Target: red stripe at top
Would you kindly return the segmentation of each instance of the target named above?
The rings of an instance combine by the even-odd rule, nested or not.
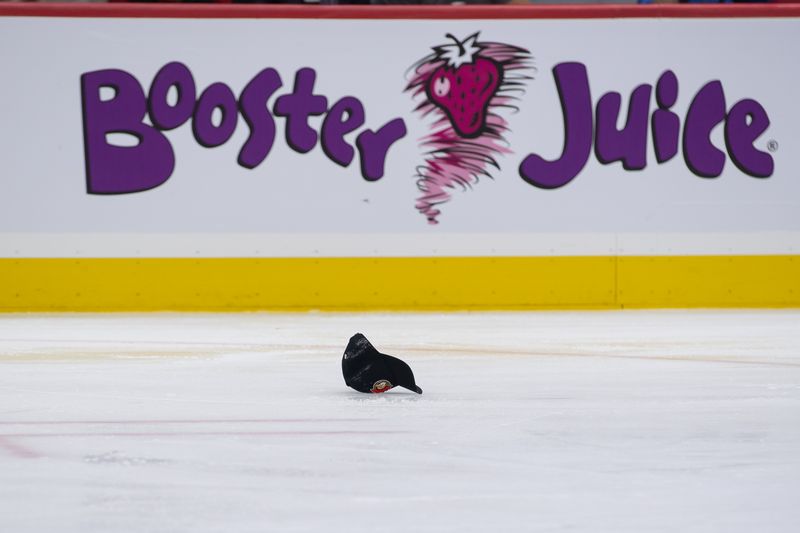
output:
[[[255,18],[276,19],[406,19],[578,19],[643,18],[773,18],[800,17],[800,4],[646,5],[574,5],[552,6],[534,5],[402,6],[300,5],[127,4],[123,3],[99,4],[67,4],[0,3],[0,16],[96,18],[153,18],[250,19]]]

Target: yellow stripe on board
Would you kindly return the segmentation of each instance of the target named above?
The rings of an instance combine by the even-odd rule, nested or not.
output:
[[[688,256],[626,257],[618,257],[618,303],[626,307],[800,307],[800,256]]]
[[[436,258],[213,258],[191,259],[0,259],[0,311],[290,310],[328,309],[395,310],[476,309],[553,309],[643,307],[800,307],[800,256],[659,256],[655,257],[458,257]]]

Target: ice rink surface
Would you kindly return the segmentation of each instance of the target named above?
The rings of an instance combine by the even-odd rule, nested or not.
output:
[[[741,311],[737,310],[412,314],[210,314],[0,315],[0,532],[48,532],[432,532],[747,532],[800,532],[800,311]],[[397,389],[383,395],[364,395],[344,387],[339,360],[349,337],[360,330],[379,350],[401,357],[413,367],[423,396]]]

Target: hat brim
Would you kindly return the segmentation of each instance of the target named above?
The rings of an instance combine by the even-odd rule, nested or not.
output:
[[[418,394],[422,394],[422,390],[416,383],[413,372],[408,364],[396,357],[386,354],[382,354],[385,358],[394,376],[393,384],[396,386],[400,386]]]

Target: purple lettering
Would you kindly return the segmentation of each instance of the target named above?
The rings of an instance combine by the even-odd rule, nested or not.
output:
[[[726,146],[733,162],[741,171],[753,177],[764,178],[771,176],[774,170],[774,161],[770,154],[757,150],[753,145],[754,141],[769,127],[770,121],[763,107],[753,99],[744,99],[735,104],[728,114],[725,129],[725,136]]]
[[[533,152],[524,158],[519,169],[522,179],[537,187],[552,190],[568,183],[585,167],[593,141],[597,160],[604,165],[620,160],[626,170],[643,170],[647,163],[647,139],[649,104],[652,87],[646,84],[639,85],[631,94],[625,126],[620,130],[616,128],[623,99],[618,92],[608,92],[598,100],[594,118],[586,68],[582,63],[561,63],[552,69],[564,118],[564,147],[559,159],[549,162]],[[770,154],[755,148],[754,143],[770,125],[769,117],[759,102],[751,99],[740,100],[726,115],[725,95],[721,82],[714,80],[704,85],[691,101],[685,118],[682,142],[684,159],[688,168],[699,177],[718,178],[724,169],[726,154],[712,143],[711,132],[724,121],[724,135],[727,151],[735,165],[743,172],[757,178],[770,177],[774,171],[774,161]],[[656,108],[650,119],[655,155],[658,163],[669,161],[677,155],[680,136],[680,117],[670,109],[678,99],[678,79],[671,70],[665,70],[656,83]]]
[[[148,105],[149,115],[153,124],[162,131],[177,128],[191,117],[195,107],[196,89],[192,74],[186,66],[178,62],[173,62],[162,67],[156,75],[151,85],[148,96]],[[167,98],[168,92],[173,85],[177,90],[177,100],[174,106],[169,105]]]
[[[625,170],[642,170],[646,167],[647,131],[651,86],[645,84],[636,88],[631,95],[626,122],[622,130],[617,130],[616,126],[621,104],[621,95],[616,92],[609,92],[601,97],[596,107],[596,128],[595,148],[597,160],[604,164],[609,164],[616,161],[621,161]]]
[[[368,181],[375,181],[383,177],[386,156],[391,145],[406,135],[407,131],[404,121],[399,117],[383,125],[377,132],[366,130],[357,137],[356,142],[359,151],[361,163],[361,173],[363,178]]]
[[[547,161],[535,154],[530,154],[522,161],[519,171],[522,178],[534,186],[545,189],[553,189],[565,185],[575,178],[587,162],[591,152],[593,123],[591,98],[586,67],[579,62],[560,63],[554,68],[553,72],[561,103],[564,120],[564,146],[561,157],[554,161]]]
[[[710,134],[714,127],[725,119],[725,97],[721,83],[717,80],[708,83],[697,93],[690,105],[684,124],[683,147],[684,158],[689,169],[698,176],[708,178],[718,177],[722,172],[725,162],[725,154],[713,145],[710,139]]]
[[[297,152],[306,153],[313,149],[317,141],[317,132],[309,126],[308,121],[309,116],[317,116],[327,112],[327,97],[312,94],[316,75],[314,70],[310,68],[302,68],[297,72],[292,93],[278,98],[274,107],[274,113],[279,116],[286,117],[286,141]]]
[[[192,124],[194,136],[198,143],[207,148],[220,146],[229,140],[235,130],[238,117],[238,110],[235,96],[232,91],[227,85],[218,82],[210,85],[203,91],[197,103]],[[218,126],[213,124],[213,113],[215,109],[220,109],[222,117]]]
[[[276,129],[274,121],[266,106],[269,99],[277,89],[282,86],[281,78],[275,69],[268,68],[263,70],[251,80],[243,90],[239,101],[242,114],[250,129],[250,135],[240,151],[238,158],[238,164],[248,169],[252,169],[259,165],[268,155],[274,143]]]
[[[177,128],[192,118],[192,131],[197,142],[204,147],[217,147],[227,142],[235,133],[240,112],[249,127],[249,135],[239,152],[237,164],[253,169],[264,161],[274,145],[276,126],[273,115],[285,117],[286,142],[297,152],[305,153],[313,149],[319,139],[325,155],[338,165],[349,166],[355,156],[356,149],[344,138],[365,124],[365,107],[356,97],[348,96],[339,99],[328,113],[326,96],[314,94],[316,72],[309,67],[297,71],[292,92],[277,98],[271,112],[268,106],[269,100],[282,85],[281,77],[274,68],[265,68],[248,82],[237,99],[232,90],[222,82],[210,84],[196,99],[197,88],[191,71],[181,62],[172,62],[163,66],[154,77],[146,96],[138,80],[125,71],[112,69],[86,73],[81,77],[87,190],[93,194],[115,194],[142,191],[161,185],[171,176],[176,164],[172,147],[162,132]],[[362,177],[370,182],[384,176],[386,158],[390,147],[407,133],[404,121],[397,117],[376,130],[363,130],[354,140],[360,156]],[[324,115],[319,134],[309,123],[309,117]],[[133,144],[112,144],[116,133],[128,136]],[[144,122],[148,114],[153,127]]]
[[[86,73],[81,76],[81,87],[87,191],[91,194],[122,194],[148,190],[163,184],[173,172],[175,162],[173,150],[167,138],[159,131],[143,122],[146,112],[146,100],[142,87],[132,75],[122,70],[109,69]],[[137,137],[138,143],[134,146],[117,146],[109,144],[106,137],[109,133],[123,133]],[[112,98],[104,101],[101,97],[101,88],[111,88],[115,93]]]
[[[356,130],[365,123],[365,114],[363,106],[357,98],[348,96],[341,99],[334,104],[323,121],[321,132],[321,143],[323,150],[330,159],[341,166],[346,167],[352,162],[355,150],[344,139],[345,135]]]
[[[657,162],[662,163],[670,160],[677,154],[680,129],[680,119],[675,113],[669,110],[677,101],[678,91],[678,79],[672,71],[666,70],[660,77],[656,86],[656,100],[658,107],[654,112],[652,118],[652,131],[654,148]]]

